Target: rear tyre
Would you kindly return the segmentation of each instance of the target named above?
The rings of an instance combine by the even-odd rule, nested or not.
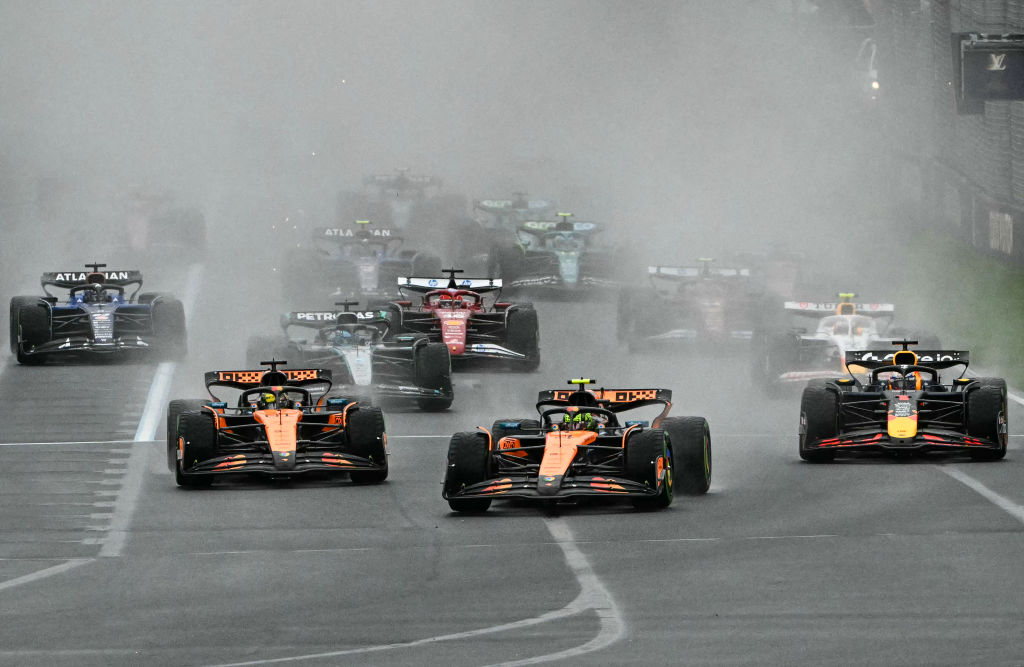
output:
[[[192,474],[184,471],[188,468],[212,458],[216,455],[216,429],[213,422],[213,416],[207,412],[187,412],[180,415],[178,420],[177,437],[183,439],[181,459],[176,461],[175,469],[175,478],[178,486],[189,488],[207,488],[213,484],[214,475]]]
[[[712,456],[710,430],[707,420],[702,417],[677,417],[664,419],[659,427],[668,432],[675,465],[675,480],[676,490],[688,495],[697,495],[706,493],[710,486],[712,467]]]
[[[418,387],[433,389],[441,392],[440,396],[422,398],[418,399],[417,403],[420,409],[427,411],[442,411],[448,409],[453,401],[453,391],[451,379],[451,363],[449,350],[444,343],[428,343],[414,347],[415,358],[414,362],[416,382]]]
[[[51,329],[50,312],[48,304],[38,297],[19,296],[11,298],[10,307],[10,342],[11,350],[21,365],[39,365],[44,364],[47,358],[47,354],[26,354],[34,347],[48,342],[51,338]],[[21,341],[19,345],[19,330]]]
[[[168,468],[173,472],[176,470],[177,462],[179,424],[179,418],[183,413],[202,410],[207,401],[200,399],[176,399],[169,402],[166,421],[166,439]]]
[[[443,487],[450,507],[453,511],[467,513],[478,513],[486,511],[491,506],[491,498],[455,498],[449,497],[467,487],[489,479],[490,455],[486,434],[478,432],[460,432],[453,435],[449,444],[446,473]]]
[[[1005,457],[1007,446],[1006,434],[1002,432],[1006,423],[1007,393],[1005,380],[986,377],[975,380],[967,389],[967,434],[997,442],[999,446],[996,450],[971,449],[969,452],[972,459],[985,461],[998,460]]]
[[[538,319],[536,309],[517,307],[508,312],[506,321],[507,331],[507,347],[526,356],[525,360],[519,363],[519,369],[526,371],[533,371],[537,369],[540,363],[539,334]]]
[[[165,297],[154,302],[152,306],[152,316],[154,335],[163,352],[165,358],[172,360],[179,360],[184,357],[187,349],[187,339],[184,309],[181,301],[172,297]]]
[[[669,438],[663,430],[659,429],[643,430],[629,438],[625,447],[625,470],[627,478],[644,484],[657,491],[657,495],[650,497],[632,497],[632,504],[639,509],[659,509],[667,507],[671,504],[674,496],[673,457]]]
[[[816,463],[833,461],[835,457],[835,450],[815,450],[811,445],[819,440],[834,437],[838,434],[837,418],[838,414],[838,396],[822,382],[808,384],[803,391],[801,402],[801,411],[802,431],[799,437],[799,456],[805,461]]]
[[[367,459],[384,467],[378,470],[359,470],[350,472],[351,482],[358,484],[379,484],[388,478],[388,462],[386,452],[386,438],[384,418],[380,408],[359,406],[349,412],[345,433],[349,443],[349,451],[353,454]]]

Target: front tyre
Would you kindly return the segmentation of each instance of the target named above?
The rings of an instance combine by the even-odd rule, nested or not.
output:
[[[49,306],[45,301],[37,297],[20,296],[11,298],[10,307],[10,346],[19,363],[25,365],[40,365],[46,362],[47,354],[27,354],[30,350],[49,341],[51,337],[51,320]]]
[[[177,462],[179,420],[180,416],[186,412],[201,411],[206,403],[204,399],[176,399],[169,401],[166,422],[166,442],[168,467],[172,472],[176,472]]]
[[[660,429],[642,431],[629,438],[625,447],[625,471],[628,478],[646,485],[657,492],[654,496],[634,497],[631,502],[637,509],[662,509],[671,505],[674,495],[673,457],[669,438],[666,432]]]
[[[453,401],[453,390],[451,378],[451,366],[450,353],[445,343],[428,343],[414,347],[415,360],[414,360],[416,383],[418,387],[440,391],[439,396],[419,398],[417,402],[419,408],[425,411],[440,411],[447,410]]]
[[[453,435],[449,444],[446,473],[443,488],[450,507],[453,511],[465,513],[478,513],[486,511],[491,506],[491,498],[460,498],[452,496],[460,492],[465,488],[489,479],[490,457],[487,435],[480,432],[460,432]]]
[[[663,419],[659,427],[668,432],[674,460],[676,490],[688,495],[698,495],[706,493],[710,487],[712,467],[712,456],[710,430],[707,420],[702,417],[676,417]]]
[[[358,484],[379,484],[386,480],[388,475],[388,462],[386,452],[386,438],[384,418],[380,408],[359,405],[349,413],[346,428],[346,433],[351,453],[383,467],[377,470],[359,470],[350,472],[351,482]]]
[[[998,378],[981,377],[967,387],[966,405],[968,434],[998,443],[998,449],[969,449],[971,459],[983,461],[999,460],[1005,458],[1007,447],[1006,425],[1007,405],[1007,392],[1005,380]]]
[[[814,463],[831,462],[835,457],[835,451],[815,449],[814,444],[821,440],[834,437],[838,434],[838,395],[823,383],[809,383],[803,391],[801,402],[801,431],[799,437],[799,455],[802,460]]]
[[[205,412],[188,412],[181,414],[178,420],[177,434],[181,455],[174,468],[176,483],[182,488],[206,488],[212,485],[214,479],[213,475],[194,474],[186,472],[187,469],[216,456],[216,430],[211,413]]]

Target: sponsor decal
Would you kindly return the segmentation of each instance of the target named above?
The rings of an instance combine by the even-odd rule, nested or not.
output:
[[[388,237],[392,236],[392,230],[388,229],[357,229],[359,230],[336,228],[326,228],[324,231],[324,236],[335,237],[353,237],[357,234],[364,234],[368,233],[374,236],[383,237]]]
[[[430,287],[434,287],[438,285],[438,280],[436,279],[431,279],[427,282]]]
[[[55,273],[54,281],[68,282],[83,281],[86,279],[87,273],[83,272],[64,272],[60,273]],[[129,271],[112,271],[110,272],[103,272],[107,280],[129,280]]]
[[[913,411],[911,402],[907,401],[899,401],[894,404],[893,409],[893,416],[898,418],[901,417],[909,417],[912,415]]]
[[[335,321],[337,318],[337,313],[333,312],[298,312],[293,316],[300,321]]]

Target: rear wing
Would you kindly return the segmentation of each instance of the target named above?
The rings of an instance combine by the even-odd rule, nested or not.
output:
[[[399,287],[415,292],[424,293],[439,289],[449,288],[470,290],[481,293],[502,289],[502,279],[480,279],[458,278],[450,279],[446,277],[440,278],[408,277],[398,277],[397,282]],[[454,286],[450,283],[454,282]]]
[[[624,411],[655,404],[670,404],[672,396],[672,390],[660,388],[640,389],[602,389],[596,390],[585,390],[585,393],[590,394],[596,402],[597,406],[616,412]],[[548,405],[575,405],[573,394],[579,394],[579,389],[554,389],[539,391],[538,396],[537,406]]]
[[[42,274],[41,283],[43,287],[49,286],[67,289],[86,284],[86,278],[91,272],[77,270],[62,272],[47,272]],[[142,285],[142,272],[137,270],[123,270],[119,271],[99,271],[105,275],[105,284],[114,285],[122,287],[133,284]]]
[[[372,323],[383,321],[387,321],[386,312],[379,310],[371,311],[351,311],[347,313],[340,311],[294,311],[283,314],[280,319],[281,328],[285,329],[291,326],[296,326],[319,329],[339,324]]]
[[[786,311],[794,314],[818,317],[824,314],[855,314],[868,316],[887,317],[893,316],[895,309],[895,305],[891,303],[863,303],[841,302],[808,302],[786,301],[783,306]],[[840,306],[852,306],[855,312],[851,313],[839,313]]]
[[[221,386],[244,390],[264,386],[275,386],[279,385],[300,386],[322,383],[332,384],[332,371],[328,369],[284,369],[270,370],[255,370],[210,371],[204,374],[205,387]]]
[[[703,276],[726,277],[750,277],[750,269],[746,268],[710,267],[652,266],[648,266],[648,274],[653,278],[694,278]]]
[[[541,234],[551,232],[586,232],[595,233],[602,230],[597,223],[592,222],[576,221],[571,222],[567,221],[539,221],[535,220],[523,222],[520,226],[519,230],[532,234]]]
[[[364,180],[364,185],[372,185],[398,187],[419,187],[423,188],[431,186],[441,186],[442,180],[437,177],[426,175],[409,174],[402,171],[394,174],[374,174],[366,177]]]
[[[888,366],[909,365],[918,365],[930,368],[943,369],[961,365],[966,368],[969,364],[969,351],[943,350],[860,350],[858,351],[846,351],[844,360],[847,366],[858,366],[868,369],[874,369]]]
[[[472,206],[476,209],[491,213],[502,213],[511,210],[542,210],[551,208],[555,205],[550,200],[530,200],[526,201],[518,200],[490,200],[475,200]]]

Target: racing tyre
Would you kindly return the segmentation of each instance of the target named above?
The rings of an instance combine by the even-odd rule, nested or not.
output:
[[[838,396],[822,381],[808,384],[803,391],[801,402],[801,432],[799,436],[799,456],[805,461],[816,463],[833,461],[835,457],[835,450],[817,450],[808,448],[807,443],[836,436],[838,432],[837,418],[838,414]]]
[[[250,369],[262,369],[261,362],[272,360],[292,362],[291,366],[300,367],[300,360],[295,358],[292,350],[288,344],[288,339],[279,335],[258,335],[249,338],[246,348],[246,367]]]
[[[512,350],[526,355],[526,359],[521,362],[519,368],[525,371],[533,371],[537,369],[540,363],[539,334],[538,319],[536,309],[517,307],[508,312],[506,320],[507,332],[507,346]]]
[[[158,298],[173,298],[173,295],[161,292],[146,292],[139,295],[137,299],[137,303],[142,304],[151,304]]]
[[[187,349],[186,325],[183,305],[181,301],[172,297],[167,297],[155,302],[152,307],[152,317],[154,334],[156,339],[163,349],[165,358],[173,360],[179,360],[183,358]]]
[[[1005,381],[1000,378],[981,377],[976,379],[974,383],[968,386],[966,399],[967,427],[968,434],[993,441],[999,444],[998,450],[971,449],[969,452],[973,460],[998,460],[1005,457],[1007,446],[1006,434],[1003,432],[1006,421],[1007,407],[1007,393]]]
[[[380,408],[359,406],[349,413],[346,428],[346,434],[352,454],[368,459],[372,462],[384,466],[379,470],[359,470],[350,472],[351,482],[358,484],[379,484],[388,478],[388,464],[386,450],[386,435],[384,418]]]
[[[659,509],[667,507],[671,504],[674,496],[673,455],[669,437],[666,437],[666,431],[659,429],[643,430],[629,438],[625,447],[625,470],[627,478],[642,483],[659,492],[654,497],[632,497],[632,504],[639,509]]]
[[[36,346],[48,342],[51,338],[51,330],[50,311],[47,303],[38,297],[20,296],[11,298],[10,307],[10,342],[11,350],[21,365],[40,365],[46,362],[47,354],[25,354],[26,350],[30,350]],[[22,344],[18,345],[19,333],[19,328]]]
[[[182,450],[182,458],[175,463],[175,478],[178,486],[189,488],[207,488],[213,484],[214,475],[192,474],[185,472],[185,468],[210,459],[216,456],[216,431],[211,414],[202,412],[187,412],[180,415],[178,420],[177,437],[183,439]]]
[[[179,418],[183,413],[202,410],[207,401],[200,399],[176,399],[169,402],[168,406],[166,424],[167,463],[169,468],[172,472],[176,471],[179,427]]]
[[[465,487],[485,481],[489,476],[490,455],[487,436],[479,432],[460,432],[453,435],[449,444],[446,473],[444,483],[444,491],[451,509],[456,512],[477,513],[486,511],[491,506],[491,498],[451,498],[451,494],[457,493]]]
[[[441,391],[441,395],[437,397],[423,398],[418,399],[417,403],[420,409],[427,411],[442,411],[449,408],[453,400],[453,391],[451,379],[451,363],[449,350],[444,343],[426,343],[428,344],[415,347],[415,370],[417,386]]]
[[[712,467],[712,456],[710,430],[707,420],[702,417],[676,417],[663,419],[659,428],[668,432],[673,456],[676,489],[685,494],[697,495],[706,493],[710,486]]]

